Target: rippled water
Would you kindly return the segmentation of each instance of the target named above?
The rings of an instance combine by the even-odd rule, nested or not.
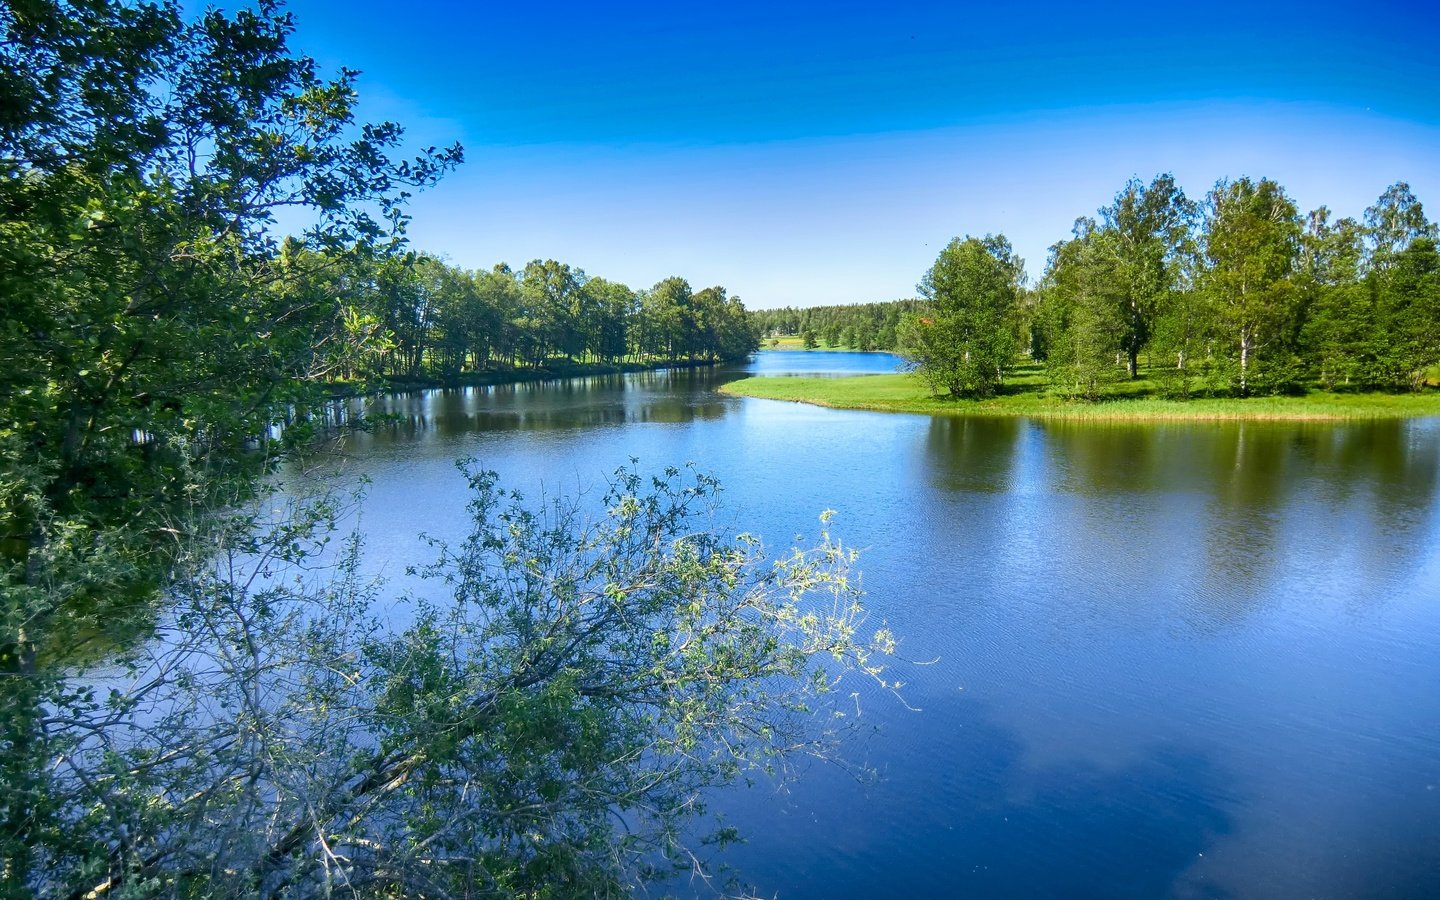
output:
[[[905,656],[937,663],[907,670],[906,702],[866,695],[861,714],[881,731],[851,752],[882,771],[881,781],[864,785],[832,766],[813,765],[786,794],[764,786],[720,800],[751,841],[726,855],[764,894],[793,898],[904,896],[1440,897],[1440,421],[1337,425],[1283,424],[1107,425],[889,415],[720,396],[713,387],[743,371],[688,371],[393,396],[385,402],[401,423],[350,444],[354,468],[374,479],[364,516],[376,564],[393,576],[428,554],[415,535],[459,532],[465,495],[453,458],[472,455],[530,494],[592,488],[633,455],[649,470],[688,460],[723,479],[733,522],[782,546],[833,507],[837,534],[860,548],[870,606],[902,636]],[[773,374],[892,370],[897,360],[885,355],[765,352],[748,368]]]

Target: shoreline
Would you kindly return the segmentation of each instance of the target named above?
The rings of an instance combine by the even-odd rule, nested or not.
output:
[[[1440,416],[1440,391],[1427,391],[1410,394],[1366,393],[1347,394],[1316,391],[1305,395],[1244,398],[1198,398],[1187,400],[1133,397],[1093,401],[1068,400],[1027,389],[985,400],[960,400],[929,396],[923,384],[912,376],[899,374],[814,378],[799,376],[754,376],[724,384],[717,389],[726,395],[794,402],[835,409],[957,417],[1016,418],[1090,422],[1176,422],[1271,421],[1328,422],[1364,420],[1393,420]]]
[[[334,382],[328,386],[332,397],[336,398],[442,389],[497,386],[598,376],[625,374],[673,369],[690,369],[711,368],[723,364],[725,360],[680,360],[657,362],[591,363],[518,370],[495,370],[462,374],[451,377],[403,377],[379,378],[368,384]]]
[[[899,356],[898,352],[894,350],[876,349],[865,350],[840,347],[819,347],[807,349],[803,347],[783,346],[768,347],[762,345],[756,353],[780,352],[827,353],[885,354]]]

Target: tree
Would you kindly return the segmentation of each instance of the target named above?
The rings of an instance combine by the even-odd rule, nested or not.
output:
[[[592,278],[584,286],[598,312],[598,328],[596,336],[595,352],[599,358],[612,362],[626,356],[628,349],[628,334],[636,311],[637,299],[634,292],[626,285],[601,278]]]
[[[1120,296],[1125,325],[1120,344],[1126,355],[1129,378],[1137,378],[1139,354],[1149,342],[1165,302],[1177,287],[1181,252],[1188,238],[1196,212],[1194,205],[1176,184],[1171,174],[1156,176],[1148,187],[1133,178],[1116,197],[1112,205],[1100,211],[1105,228],[1115,235],[1115,254],[1118,264],[1110,278]]]
[[[1120,240],[1117,231],[1097,228],[1093,219],[1077,220],[1073,239],[1054,246],[1041,287],[1039,321],[1051,381],[1072,396],[1098,399],[1101,385],[1117,381],[1123,372],[1115,360],[1133,334],[1132,302],[1116,272],[1123,266],[1119,251]]]
[[[46,787],[72,840],[53,840],[28,877],[51,895],[324,896],[339,888],[369,896],[618,896],[627,889],[705,867],[706,846],[735,838],[728,827],[693,841],[707,788],[754,775],[782,775],[796,754],[828,755],[852,719],[831,705],[839,679],[852,671],[892,689],[877,661],[895,645],[885,628],[859,638],[865,616],[849,571],[855,554],[830,539],[770,562],[753,538],[713,532],[705,513],[718,487],[710,477],[672,469],[652,480],[622,469],[590,525],[576,505],[559,501],[533,510],[497,487],[493,474],[467,468],[473,529],[458,546],[437,545],[438,560],[422,574],[443,583],[451,598],[441,605],[416,604],[410,625],[388,630],[374,618],[375,587],[356,576],[357,541],[332,562],[338,572],[314,582],[315,546],[336,510],[326,503],[233,525],[218,557],[194,557],[176,586],[176,606],[151,640],[85,677],[84,690],[60,692],[46,721],[55,758]]]
[[[1294,364],[1293,345],[1298,336],[1297,295],[1291,275],[1298,256],[1301,227],[1296,207],[1278,184],[1265,178],[1257,182],[1244,177],[1234,182],[1220,182],[1210,194],[1204,244],[1208,266],[1203,275],[1205,287],[1222,327],[1228,330],[1236,364],[1236,382],[1241,396],[1256,388],[1255,369],[1260,365],[1263,385],[1269,389],[1289,387],[1299,375]],[[1274,357],[1261,362],[1265,354]]]
[[[1392,258],[1383,273],[1374,273],[1369,280],[1376,297],[1376,316],[1386,340],[1377,352],[1373,383],[1388,388],[1420,389],[1426,381],[1428,368],[1440,362],[1440,251],[1434,238],[1418,237]]]
[[[427,265],[434,295],[434,336],[432,340],[433,363],[432,371],[438,370],[445,378],[453,378],[464,372],[477,370],[489,359],[490,346],[500,322],[493,308],[484,303],[478,289],[476,273],[450,266],[428,257]]]
[[[1012,363],[1017,344],[1012,321],[1023,276],[1023,264],[1003,235],[952,239],[917,288],[928,303],[926,311],[906,317],[901,351],[914,363],[934,392],[943,387],[953,396],[990,396],[1002,384],[1004,373]]]
[[[583,305],[588,299],[582,288],[586,280],[584,272],[554,260],[534,260],[526,265],[520,282],[523,300],[528,311],[530,324],[536,331],[541,342],[541,352],[536,361],[541,362],[553,352],[557,351],[572,360],[584,355],[585,343],[582,323],[585,317]]]
[[[288,51],[292,20],[270,1],[231,15],[215,10],[184,23],[174,2],[43,1],[0,5],[0,236],[0,454],[6,474],[0,499],[0,855],[5,861],[4,881],[21,892],[30,879],[39,837],[59,830],[40,791],[45,753],[36,717],[50,675],[39,664],[43,654],[60,654],[98,623],[115,635],[128,619],[144,620],[178,553],[211,526],[188,511],[234,503],[262,472],[265,458],[245,449],[285,420],[304,419],[322,398],[318,386],[371,330],[302,258],[305,251],[352,259],[392,249],[403,230],[406,191],[432,183],[460,158],[459,147],[428,151],[409,163],[392,161],[403,135],[395,124],[357,125],[353,71],[325,80],[312,60]],[[301,210],[311,223],[302,236],[283,246],[271,231],[280,210]]]
[[[1321,383],[1329,388],[1366,381],[1366,362],[1386,339],[1377,326],[1371,292],[1360,278],[1364,233],[1360,224],[1346,217],[1332,223],[1329,210],[1323,206],[1309,214],[1300,245],[1301,256],[1297,270],[1298,282],[1306,313],[1301,335],[1304,351]]]
[[[732,361],[742,360],[759,349],[759,332],[739,296],[731,296],[717,311],[719,320],[717,353],[721,360]]]
[[[772,336],[802,333],[805,329],[815,331],[818,339],[828,327],[840,328],[840,344],[867,350],[895,350],[895,330],[902,316],[918,307],[918,300],[901,300],[879,303],[866,303],[838,306],[820,306],[797,309],[789,307],[778,309],[752,311],[748,314],[761,334]],[[846,329],[851,329],[856,344],[849,343],[843,336]]]
[[[1391,185],[1371,207],[1367,208],[1364,214],[1368,253],[1365,260],[1367,271],[1383,271],[1392,264],[1396,256],[1418,238],[1436,238],[1436,227],[1426,219],[1422,203],[1412,193],[1408,184],[1402,181]]]
[[[680,277],[669,277],[657,283],[641,300],[653,344],[647,351],[668,360],[677,360],[683,355],[688,358],[694,351],[696,328],[693,305],[693,292],[688,282]]]
[[[694,333],[695,345],[691,352],[713,362],[721,357],[721,339],[728,313],[727,290],[721,286],[713,286],[694,292],[691,302],[695,324]]]
[[[365,291],[356,291],[361,296],[368,294],[391,344],[381,371],[386,375],[414,379],[423,377],[425,360],[443,303],[437,290],[444,266],[438,260],[412,253],[390,255],[373,261],[366,266],[368,277]]]

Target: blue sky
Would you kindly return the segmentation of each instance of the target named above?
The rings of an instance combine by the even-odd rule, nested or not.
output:
[[[1201,196],[1220,176],[1273,176],[1305,210],[1325,203],[1339,215],[1358,215],[1390,182],[1404,180],[1440,214],[1440,14],[1420,3],[1162,5],[860,3],[429,3],[409,11],[373,0],[294,0],[298,47],[327,65],[359,68],[363,116],[399,120],[421,144],[463,142],[465,167],[413,203],[412,244],[472,268],[551,257],[639,288],[676,273],[698,287],[720,283],[755,308],[906,297],[950,236],[1003,231],[1038,277],[1049,245],[1067,235],[1072,221],[1106,203],[1128,178],[1171,171],[1191,196]]]

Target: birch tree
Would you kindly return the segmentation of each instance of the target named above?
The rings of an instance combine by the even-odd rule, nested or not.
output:
[[[1274,354],[1271,366],[1281,367],[1288,348],[1285,342],[1294,340],[1296,291],[1290,277],[1297,259],[1301,227],[1296,207],[1280,186],[1269,179],[1242,179],[1217,183],[1208,198],[1203,249],[1208,266],[1203,274],[1204,288],[1222,327],[1228,332],[1236,366],[1235,383],[1241,396],[1250,393],[1255,386],[1256,366],[1269,354]]]

